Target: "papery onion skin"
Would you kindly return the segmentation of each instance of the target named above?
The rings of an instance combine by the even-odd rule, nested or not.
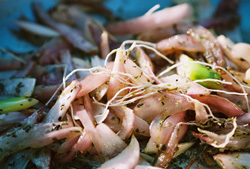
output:
[[[190,94],[191,97],[200,101],[208,105],[218,112],[220,112],[224,114],[228,117],[237,117],[242,115],[245,113],[242,110],[233,103],[226,99],[222,97],[214,95],[192,95]]]
[[[137,34],[155,28],[163,26],[172,25],[183,19],[188,17],[192,15],[192,11],[191,7],[187,4],[183,4],[181,5],[175,6],[171,8],[167,8],[147,16],[145,15],[134,19],[128,20],[123,22],[113,23],[106,25],[106,28],[110,33],[115,34]]]
[[[77,135],[81,134],[82,129],[79,127],[72,127],[61,129],[62,130],[53,131],[57,125],[60,126],[67,126],[64,121],[59,123],[41,123],[32,125],[22,126],[25,127],[24,129],[20,128],[15,131],[10,132],[0,136],[1,144],[2,142],[1,147],[0,147],[3,151],[0,156],[0,160],[12,153],[31,147],[32,148],[40,148],[52,143],[56,140],[55,139],[59,140],[65,138],[71,134],[73,135]]]
[[[246,168],[250,165],[248,160],[250,155],[249,153],[241,152],[236,152],[234,153],[222,154],[218,154],[214,156],[213,157],[218,164],[223,168],[227,168],[234,169],[243,168],[247,167]]]
[[[53,122],[60,121],[64,116],[70,105],[70,104],[75,98],[81,87],[80,83],[76,80],[73,80],[70,85],[65,88],[57,101],[54,105],[50,110],[43,121],[46,122]]]
[[[117,156],[101,165],[102,166],[98,169],[111,169],[109,168],[118,169],[122,168],[125,169],[129,169],[134,168],[137,164],[139,160],[139,144],[135,136],[132,136],[130,144],[119,154]]]
[[[87,53],[92,53],[97,51],[97,47],[95,46],[85,39],[85,37],[77,30],[66,25],[65,24],[56,22],[46,13],[41,4],[37,3],[34,3],[33,6],[35,12],[38,17],[42,20],[48,25],[52,27],[62,34],[63,36],[77,48]]]
[[[197,40],[191,36],[184,34],[180,34],[182,35],[176,35],[171,37],[167,39],[162,40],[156,43],[156,49],[158,50],[165,55],[169,54],[173,52],[179,51],[194,52],[204,52],[205,50],[203,46]]]

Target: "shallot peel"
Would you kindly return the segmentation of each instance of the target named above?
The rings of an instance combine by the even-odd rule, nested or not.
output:
[[[145,15],[134,19],[128,20],[123,22],[113,23],[106,25],[106,28],[110,33],[115,34],[136,34],[144,32],[151,29],[158,28],[156,27],[168,26],[172,25],[182,20],[191,16],[192,14],[192,8],[187,4],[182,4],[170,8],[166,8],[154,13],[150,15]]]

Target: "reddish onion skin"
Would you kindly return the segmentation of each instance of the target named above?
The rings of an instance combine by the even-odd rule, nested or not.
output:
[[[134,114],[135,118],[134,116],[134,133],[145,136],[149,137],[149,125],[146,121]],[[121,106],[119,107],[114,107],[110,108],[115,112],[113,113],[120,119],[122,119],[124,116],[124,112]]]
[[[61,163],[66,163],[71,161],[75,156],[78,151],[83,153],[89,150],[92,146],[92,142],[88,135],[87,134],[85,130],[84,130],[81,135],[80,137],[70,150],[63,156],[55,158],[57,159],[55,160]]]
[[[72,47],[69,43],[64,40],[60,38],[56,38],[51,40],[45,44],[44,45],[40,50],[39,53],[39,64],[44,65],[49,65],[55,63],[55,62],[59,57],[61,49],[62,50],[70,50]]]
[[[159,115],[151,122],[150,127],[150,135],[153,141],[157,144],[162,145],[167,144],[176,125],[177,124],[181,122],[185,122],[186,112],[180,112],[169,116],[165,121],[165,118],[163,118],[163,120],[161,115]],[[186,130],[184,130],[184,134],[185,132]],[[186,127],[184,128],[186,129]]]
[[[114,64],[112,71],[112,72],[116,72],[110,77],[109,86],[107,92],[107,99],[109,100],[113,98],[116,94],[118,91],[127,86],[127,85],[120,81],[118,77],[126,78],[122,75],[118,73],[124,73],[125,71],[124,63],[125,61],[125,55],[124,51],[120,50],[119,49],[116,53]],[[124,95],[128,92],[126,91],[124,91],[120,93],[120,95]],[[124,49],[124,47],[121,48]]]
[[[108,73],[104,72],[98,72],[100,73],[96,73],[88,75],[87,77],[80,81],[80,82],[82,86],[81,90],[79,92],[76,97],[78,98],[83,96],[89,93],[100,86],[104,83],[108,81],[109,81],[110,77],[110,75]]]
[[[74,71],[74,67],[72,61],[72,56],[69,50],[64,50],[60,52],[60,55],[61,63],[67,65],[66,75],[67,73],[67,75],[71,73],[70,72]],[[70,82],[77,78],[76,75],[77,74],[72,74],[67,80],[67,82]]]
[[[153,82],[152,78],[147,77],[140,67],[135,64],[131,59],[127,59],[124,65],[126,73],[127,73],[133,76],[133,77],[137,77],[135,79],[131,79],[132,82],[137,85],[149,84],[153,83]]]
[[[250,148],[250,138],[249,136],[239,135],[238,136],[234,136],[230,138],[228,142],[225,146],[224,149],[230,150],[233,151],[239,151],[241,150]],[[192,134],[196,137],[206,142],[207,144],[211,144],[216,142],[220,142],[220,135],[217,135],[217,137],[212,138],[203,134],[199,133],[197,133],[193,132]]]
[[[144,15],[140,17],[121,22],[113,23],[106,25],[106,28],[110,33],[115,34],[136,34],[144,32],[148,30],[153,29],[158,27],[167,26],[173,25],[181,20],[186,18],[192,15],[192,8],[186,3],[184,4],[183,4],[161,10],[154,13],[150,15]]]
[[[21,67],[21,62],[18,61],[13,59],[0,58],[0,71],[4,71],[15,70]]]
[[[168,92],[164,93],[157,93],[148,97],[141,99],[134,109],[134,113],[141,118],[150,123],[155,117],[161,113],[163,113],[165,117],[169,116],[169,115],[190,109],[193,109],[193,103],[191,102],[185,97],[178,94]]]
[[[84,101],[86,102],[83,102],[82,98],[80,98],[73,102],[73,107],[75,111],[74,112],[75,116],[79,118],[84,128],[84,130],[88,136],[91,140],[95,147],[98,153],[99,153],[102,151],[103,143],[100,136],[97,131],[94,123],[93,117],[91,113],[92,112],[87,111],[87,110],[83,104],[83,103],[88,104],[89,99],[87,97],[89,96],[84,96]],[[90,108],[89,109],[90,111]]]
[[[225,60],[222,49],[220,45],[214,36],[210,31],[205,28],[201,26],[197,26],[197,27],[192,28],[188,31],[188,35],[190,35],[196,39],[198,41],[199,41],[204,48],[206,52],[204,53],[204,57],[205,57],[208,63],[213,64],[224,67],[225,65]]]
[[[162,40],[157,43],[156,44],[156,49],[163,54],[166,55],[176,51],[180,51],[195,52],[204,52],[205,50],[203,46],[197,40],[191,36],[184,34],[180,34],[182,35],[176,35],[166,39]]]
[[[168,166],[174,157],[174,155],[177,149],[178,143],[181,139],[185,135],[188,128],[188,126],[186,125],[181,125],[176,128],[177,126],[176,124],[176,126],[171,134],[170,138],[165,151],[159,156],[155,165],[159,167],[164,167],[164,168]],[[181,114],[185,116],[186,114],[186,112],[181,112]]]
[[[89,93],[94,90],[100,86],[104,83],[110,80],[110,74],[107,72],[100,70],[100,72],[91,74],[86,77],[82,80],[80,82],[82,86],[81,90],[79,92],[76,97],[78,98],[83,96]],[[107,69],[112,70],[113,68],[114,62],[110,62],[106,67]]]
[[[96,129],[101,137],[100,136],[102,143],[103,141],[102,153],[108,156],[109,157],[113,157],[122,152],[124,148],[125,149],[127,145],[126,144],[120,137],[109,128],[106,124],[102,123],[101,123],[97,125]],[[113,139],[110,139],[111,138]]]
[[[143,71],[150,75],[150,77],[156,82],[154,83],[160,84],[161,82],[156,76],[154,73],[154,66],[149,56],[145,53],[143,49],[139,47],[136,47],[135,50],[135,52],[138,62],[139,65]]]
[[[101,14],[107,17],[108,18],[113,18],[113,16],[112,12],[97,1],[98,2],[86,0],[71,0],[69,1],[64,1],[65,4],[72,5],[83,6],[84,8],[88,7],[92,9],[90,10],[94,10],[97,13]]]
[[[78,140],[80,136],[78,135],[68,138],[66,138],[65,142],[61,144],[57,151],[58,154],[67,153],[73,146],[77,141]]]
[[[134,114],[132,109],[125,107],[127,106],[122,106],[123,112],[124,110],[124,115],[122,120],[123,120],[122,122],[122,126],[120,132],[117,134],[121,137],[120,138],[124,140],[130,137],[133,131],[135,122],[135,114]]]
[[[200,139],[205,141],[209,144],[213,143],[214,140],[206,136],[205,136],[202,134],[194,132],[192,132],[193,136],[194,136]]]
[[[190,94],[191,97],[198,100],[203,103],[207,104],[209,107],[218,112],[220,112],[224,114],[228,117],[235,117],[242,116],[244,113],[240,108],[233,103],[228,100],[228,99],[215,95],[194,95]]]
[[[39,100],[40,101],[44,103],[46,103],[56,91],[60,86],[61,85],[46,85],[48,86],[42,85],[37,85],[34,89],[33,96]]]
[[[158,42],[162,40],[178,34],[186,34],[186,33],[190,27],[191,28],[193,25],[194,24],[190,23],[183,21],[185,22],[179,22],[175,24],[170,26],[166,26],[157,28],[141,33],[138,37],[139,40],[153,42],[157,43]]]

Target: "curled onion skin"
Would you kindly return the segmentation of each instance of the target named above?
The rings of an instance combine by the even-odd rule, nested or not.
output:
[[[150,135],[155,144],[159,145],[163,145],[168,143],[171,136],[177,123],[181,122],[185,122],[186,112],[179,112],[169,116],[167,119],[162,119],[162,116],[160,115],[158,116],[151,122],[150,127]]]
[[[122,107],[122,108],[124,112],[124,115],[121,128],[120,132],[118,134],[121,138],[121,139],[125,140],[125,139],[130,137],[134,129],[135,120],[135,116],[132,109],[130,109],[125,106]]]
[[[148,122],[151,122],[158,114],[163,113],[165,117],[172,114],[183,111],[194,108],[193,107],[193,103],[189,102],[186,97],[173,93],[157,93],[149,97],[141,99],[137,105],[134,109],[135,114]]]
[[[223,54],[223,52],[220,45],[216,39],[210,31],[205,28],[201,26],[196,26],[198,27],[191,28],[188,32],[189,36],[190,35],[200,42],[203,47],[205,48],[206,52],[204,53],[204,57],[205,57],[208,63],[213,64],[224,67],[225,65],[225,58]]]
[[[160,155],[157,159],[155,166],[162,167],[166,168],[165,167],[169,166],[170,163],[174,157],[176,150],[177,152],[178,143],[183,136],[185,135],[188,128],[188,126],[184,124],[182,126],[182,124],[180,125],[176,125],[174,130],[171,134],[171,136],[167,145],[167,147],[165,151],[161,154]]]
[[[157,43],[156,44],[156,49],[165,55],[169,54],[173,52],[179,51],[194,52],[204,52],[205,50],[203,46],[197,40],[191,36],[184,34],[180,34],[182,35],[176,35],[171,37],[167,39],[162,40]]]
[[[243,115],[244,113],[240,108],[233,103],[226,99],[222,97],[214,95],[189,95],[193,98],[199,100],[199,101],[204,103],[208,105],[214,109],[218,112],[220,112],[224,114],[228,117],[237,117]]]
[[[156,43],[160,41],[171,37],[177,34],[185,34],[192,26],[193,28],[193,24],[188,22],[182,21],[184,22],[179,22],[173,25],[167,26],[165,26],[149,30],[145,32],[140,33],[138,39],[141,40],[145,41],[154,42]]]
[[[76,97],[76,96],[79,91],[81,87],[79,82],[77,80],[73,80],[70,85],[65,88],[57,101],[54,105],[50,110],[43,121],[46,122],[52,122],[59,121],[63,118],[71,103]]]
[[[83,96],[89,93],[97,88],[106,82],[109,81],[110,77],[110,75],[108,73],[104,72],[101,72],[97,73],[91,74],[86,77],[82,80],[79,82],[82,84],[82,88],[81,89],[77,95],[76,97],[78,98]]]
[[[139,144],[135,136],[132,136],[130,144],[119,154],[117,156],[101,165],[102,166],[98,169],[111,169],[109,168],[118,169],[122,168],[125,169],[129,169],[134,168],[137,164],[139,160],[140,151]]]
[[[125,71],[124,63],[126,59],[125,57],[124,46],[121,47],[121,49],[120,47],[116,53],[116,55],[113,68],[112,71],[114,73],[113,76],[110,77],[108,90],[107,93],[107,99],[109,100],[113,98],[118,91],[127,86],[118,79],[120,78],[124,78],[124,76],[119,74],[120,73],[124,73]],[[124,91],[119,95],[125,95],[127,92],[128,91]]]
[[[66,163],[72,161],[75,156],[78,151],[84,153],[91,149],[92,145],[92,142],[90,138],[87,134],[85,130],[84,130],[81,135],[77,141],[68,152],[61,156],[57,157],[56,156],[56,161]]]

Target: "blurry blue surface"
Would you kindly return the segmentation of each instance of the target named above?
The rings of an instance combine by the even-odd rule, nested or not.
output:
[[[250,43],[250,20],[249,22],[250,14],[250,0],[243,0],[239,1],[241,2],[239,10],[239,12],[242,18],[241,19],[241,23],[240,25],[242,33],[243,40],[248,43]]]
[[[27,18],[33,20],[34,18],[32,11],[30,7],[31,2],[36,0],[0,0],[0,47],[7,48],[11,49],[15,51],[28,51],[35,48],[31,44],[26,42],[22,40],[17,39],[16,36],[11,33],[10,28],[16,27],[13,25],[13,21],[17,20],[19,18],[23,15]],[[43,0],[41,1],[45,6],[47,8],[55,4],[56,0]]]
[[[22,15],[30,19],[34,19],[30,7],[30,3],[35,0],[0,0],[0,47],[9,48],[16,51],[28,51],[34,48],[31,44],[24,41],[18,39],[10,32],[9,28],[14,28],[16,27],[11,23]],[[146,12],[152,7],[157,4],[159,4],[163,7],[170,6],[172,0],[108,0],[105,4],[114,14],[119,15],[122,19],[130,18],[142,15]],[[250,43],[250,22],[248,21],[250,17],[250,11],[249,13],[250,5],[250,0],[241,0],[240,3],[239,13],[241,14],[242,18],[241,22],[240,27],[243,37],[243,41]],[[48,8],[55,4],[56,0],[36,0],[38,1],[44,4],[46,8]],[[220,0],[212,0],[213,4],[216,5]]]
[[[115,14],[120,16],[120,17],[124,19],[127,18],[132,18],[138,16],[140,16],[144,14],[155,5],[160,4],[161,8],[172,5],[171,4],[171,0],[108,0],[105,4],[108,8],[112,10]]]

